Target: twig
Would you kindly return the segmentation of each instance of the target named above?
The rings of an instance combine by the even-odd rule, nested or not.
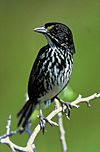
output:
[[[16,130],[18,131],[11,131],[10,133],[11,123],[11,115],[10,115],[7,121],[6,128],[6,134],[5,134],[2,136],[0,136],[0,144],[7,144],[10,148],[12,151],[12,152],[16,152],[16,150],[22,152],[36,152],[35,146],[33,143],[30,148],[30,146],[22,147],[15,144],[11,141],[9,137],[13,136],[11,135],[15,135],[20,131]]]
[[[9,116],[9,118],[7,122],[6,129],[6,135],[0,136],[0,144],[6,144],[11,148],[12,152],[16,152],[17,149],[17,151],[26,152],[35,152],[35,145],[33,144],[35,139],[37,136],[40,130],[40,125],[38,124],[30,136],[27,142],[27,143],[26,147],[22,147],[15,144],[11,141],[9,137],[11,136],[10,132],[11,122],[11,116]],[[71,102],[72,107],[75,108],[73,107],[79,108],[79,104],[82,103],[87,103],[88,106],[90,106],[90,101],[97,98],[100,98],[100,93],[94,93],[93,95],[83,98],[82,99],[82,95],[79,95],[77,99]],[[51,119],[55,116],[60,112],[62,112],[62,107],[59,107],[59,108],[52,111],[46,118],[50,121],[52,121]],[[53,122],[55,126],[56,125],[57,127],[57,123]],[[66,106],[65,109],[67,108]]]
[[[58,115],[58,121],[60,134],[60,139],[63,151],[63,152],[67,152],[67,143],[65,137],[65,132],[63,124],[62,113],[63,112],[59,112]],[[57,109],[60,108],[60,104],[58,100],[56,98],[55,101]]]
[[[92,99],[100,98],[100,93],[94,93],[93,95],[86,97],[82,98],[82,95],[79,95],[77,99],[71,102],[71,105],[74,106],[78,105],[79,108],[79,105],[77,104],[83,103],[87,103],[87,104],[90,108],[91,104],[90,106],[90,101],[94,100]]]

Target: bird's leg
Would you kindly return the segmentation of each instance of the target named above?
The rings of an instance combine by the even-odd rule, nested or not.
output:
[[[70,111],[73,107],[70,102],[65,102],[62,100],[57,96],[56,98],[61,104],[62,108],[62,112],[65,113],[68,119],[70,118]],[[65,109],[65,107],[66,107],[66,108]]]
[[[40,121],[39,119],[40,128],[42,129],[44,135],[45,129],[46,122],[47,123],[49,123],[52,127],[53,125],[58,126],[58,124],[57,123],[52,121],[53,120],[49,120],[43,116],[42,112],[41,103],[39,103],[39,117]]]
[[[45,130],[45,126],[46,120],[45,122],[44,117],[42,113],[41,103],[39,101],[39,118],[40,120],[39,121],[40,127],[43,131],[43,135]]]

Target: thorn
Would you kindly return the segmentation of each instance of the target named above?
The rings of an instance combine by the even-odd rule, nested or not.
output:
[[[88,100],[87,105],[89,107],[91,107],[91,105]]]

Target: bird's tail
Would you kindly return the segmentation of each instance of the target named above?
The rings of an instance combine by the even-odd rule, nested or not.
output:
[[[29,119],[36,106],[37,105],[34,105],[29,99],[18,113],[17,116],[19,119],[18,123],[18,127],[21,126],[22,126],[23,129],[25,129],[25,125],[26,126]]]

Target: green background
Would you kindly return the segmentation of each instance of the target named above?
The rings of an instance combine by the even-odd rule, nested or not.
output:
[[[78,94],[82,94],[83,96],[87,96],[100,91],[100,0],[49,0],[0,0],[0,133],[1,135],[5,133],[5,124],[9,114],[12,114],[12,130],[16,129],[17,121],[16,114],[24,103],[25,99],[25,93],[27,90],[27,83],[29,74],[33,63],[40,48],[47,43],[45,38],[41,35],[33,32],[33,28],[40,26],[47,22],[56,21],[64,23],[68,25],[73,31],[76,50],[76,53],[74,57],[74,67],[71,82],[70,80],[70,85],[74,93],[74,97],[77,97]],[[69,152],[100,152],[100,99],[92,101],[92,107],[88,109],[85,104],[81,105],[80,109],[76,109],[72,110],[71,117],[70,121],[64,117],[64,124]],[[51,127],[47,125],[47,132],[42,136],[42,132],[38,135],[35,142],[38,152],[61,152],[61,147],[59,137],[59,131],[57,127]],[[27,140],[28,136],[23,134],[24,135],[18,135],[12,139],[16,143],[24,146]],[[0,152],[10,152],[9,148],[4,145],[0,145]],[[53,106],[50,106],[49,110],[52,110]],[[38,121],[34,123],[34,127],[35,126]],[[44,110],[48,113],[48,109]],[[57,121],[56,118],[53,120]]]

